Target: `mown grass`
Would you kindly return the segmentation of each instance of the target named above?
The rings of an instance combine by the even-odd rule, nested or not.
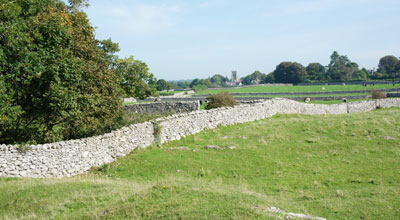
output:
[[[195,93],[197,94],[212,94],[219,93],[225,91],[232,93],[259,93],[266,92],[264,93],[275,92],[317,92],[340,91],[363,90],[381,89],[392,88],[400,88],[400,84],[398,83],[393,86],[392,84],[378,84],[373,86],[369,86],[369,85],[365,87],[361,85],[344,85],[346,86],[338,85],[329,85],[307,86],[257,86],[241,88],[226,89],[210,90],[204,90]]]
[[[21,179],[0,179],[0,219],[221,219],[284,219],[282,215],[267,211],[271,205],[289,212],[301,213],[332,219],[400,219],[400,125],[399,108],[373,110],[372,112],[346,115],[329,115],[315,116],[293,115],[277,115],[268,119],[210,130],[175,141],[164,144],[161,148],[152,148],[136,151],[127,156],[84,175],[72,178],[43,180]],[[235,146],[235,149],[220,150],[204,149],[204,145],[217,145],[223,147]],[[183,146],[190,150],[172,149]]]

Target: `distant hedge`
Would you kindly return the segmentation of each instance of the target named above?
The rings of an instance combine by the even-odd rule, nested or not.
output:
[[[90,26],[89,21],[85,13],[76,7],[68,6],[60,0],[20,0],[16,1],[1,1],[0,8],[0,143],[12,144],[17,143],[43,143],[87,136],[111,129],[122,116],[123,112],[120,90],[118,86],[118,79],[110,67],[110,60],[106,57],[106,52],[99,47],[100,43],[94,36],[94,28]]]

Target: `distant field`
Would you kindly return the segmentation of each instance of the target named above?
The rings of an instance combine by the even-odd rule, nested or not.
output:
[[[344,102],[341,100],[328,100],[324,101],[320,100],[317,100],[313,101],[313,100],[310,102],[308,103],[315,104],[339,104]],[[348,99],[347,102],[352,102],[363,101],[367,101],[371,99]]]
[[[247,93],[270,92],[316,92],[341,91],[362,90],[383,89],[396,88],[400,88],[400,84],[399,83],[394,86],[391,84],[378,84],[374,86],[369,86],[369,85],[365,87],[361,85],[348,85],[344,86],[340,85],[334,85],[312,86],[258,86],[243,88],[226,89],[210,90],[205,90],[195,93],[198,94],[213,94],[225,91],[232,93]],[[325,87],[325,90],[321,89]]]
[[[295,94],[287,95],[246,95],[240,96],[242,95],[234,95],[234,97],[267,97],[271,98],[282,97],[333,97],[350,96],[363,96],[370,95],[370,93],[344,93],[342,94],[328,94],[310,95],[299,95]]]
[[[210,130],[165,144],[160,148],[153,148],[137,151],[108,165],[95,169],[91,173],[72,178],[40,180],[0,178],[0,219],[277,219],[285,219],[285,215],[268,211],[270,206],[274,206],[287,212],[302,213],[312,216],[323,217],[330,220],[342,219],[353,220],[357,219],[384,220],[400,219],[400,108],[375,110],[371,112],[346,115],[327,115],[315,116],[293,115],[277,115],[268,119]],[[237,148],[224,150],[204,149],[205,145],[216,145],[222,147],[234,146]]]

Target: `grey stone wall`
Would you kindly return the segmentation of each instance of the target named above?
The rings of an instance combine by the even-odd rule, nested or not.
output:
[[[160,138],[162,143],[197,133],[205,129],[213,129],[220,125],[229,125],[267,118],[277,113],[289,113],[315,115],[320,114],[342,114],[368,111],[380,107],[400,107],[400,98],[396,99],[387,99],[329,105],[302,103],[285,99],[273,99],[260,103],[241,105],[231,108],[224,108],[178,114],[148,122],[133,125],[99,136],[41,145],[28,146],[26,152],[22,152],[17,145],[0,145],[0,177],[29,177],[38,178],[70,176],[86,172],[92,167],[111,162],[117,158],[125,155],[135,149],[149,146],[154,143],[154,123],[161,124]]]
[[[146,103],[127,105],[124,107],[125,111],[139,113],[162,113],[169,112],[180,113],[196,111],[200,109],[200,105],[199,101],[183,101],[179,102],[162,102]]]
[[[29,146],[25,153],[19,151],[18,146],[12,145],[0,145],[0,176],[5,177],[32,177],[34,178],[70,176],[82,173],[94,166],[99,166],[105,163],[111,162],[116,158],[126,155],[134,149],[148,146],[152,144],[154,140],[153,135],[153,123],[147,122],[123,128],[104,135],[75,140],[39,145]]]
[[[400,97],[400,93],[387,93],[387,97]]]

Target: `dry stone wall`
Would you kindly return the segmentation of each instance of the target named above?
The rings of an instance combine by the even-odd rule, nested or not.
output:
[[[5,177],[31,177],[35,178],[52,177],[61,177],[74,175],[82,173],[94,166],[99,166],[105,163],[111,162],[116,158],[126,155],[134,149],[148,146],[152,144],[154,140],[153,133],[153,123],[147,122],[123,128],[104,135],[87,138],[33,146],[25,147],[25,152],[21,152],[21,148],[14,145],[0,145],[0,176]]]
[[[196,111],[200,109],[200,105],[199,101],[182,101],[180,102],[164,102],[144,103],[128,105],[124,106],[125,111],[129,112],[142,113],[162,113],[169,112],[180,113]]]
[[[206,129],[213,129],[220,125],[229,125],[262,119],[273,116],[277,113],[289,113],[315,115],[320,114],[342,114],[368,111],[380,107],[400,107],[400,99],[384,99],[380,100],[328,105],[302,103],[285,99],[274,99],[259,103],[237,106],[233,108],[224,108],[179,114],[159,119],[152,122],[147,122],[133,125],[99,136],[48,144],[21,147],[14,145],[0,145],[0,177],[29,177],[38,178],[70,176],[86,172],[92,167],[108,163],[119,157],[124,156],[135,149],[149,146],[154,143],[154,124],[161,124],[160,143],[179,139],[188,135],[194,134]]]

